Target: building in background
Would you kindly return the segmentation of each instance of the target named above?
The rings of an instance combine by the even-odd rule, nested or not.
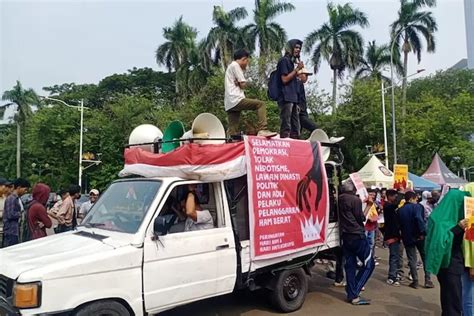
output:
[[[464,0],[465,20],[466,27],[467,49],[467,68],[474,69],[474,0]]]

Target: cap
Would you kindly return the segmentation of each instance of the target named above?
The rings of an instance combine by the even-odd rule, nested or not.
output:
[[[298,75],[300,74],[313,75],[313,73],[309,72],[306,68],[302,68],[302,69],[298,71]]]
[[[2,177],[0,177],[0,185],[5,185],[7,186],[12,184],[12,182],[11,182],[6,179]]]
[[[99,195],[99,191],[96,189],[91,189],[89,192],[89,194]]]

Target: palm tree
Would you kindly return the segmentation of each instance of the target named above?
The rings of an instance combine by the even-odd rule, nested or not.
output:
[[[17,177],[21,177],[21,128],[24,124],[27,118],[31,116],[32,112],[32,105],[40,106],[39,98],[33,89],[24,89],[19,81],[16,81],[16,85],[14,86],[12,90],[8,90],[3,93],[2,98],[3,101],[9,101],[11,102],[0,106],[0,116],[4,117],[5,109],[15,104],[17,108],[14,118],[17,128],[17,140],[16,161],[17,169],[16,171]]]
[[[304,42],[306,53],[312,53],[311,61],[314,65],[314,71],[317,72],[320,66],[321,58],[324,58],[329,64],[333,72],[333,92],[332,96],[333,112],[336,108],[337,86],[337,78],[342,76],[343,71],[347,68],[354,71],[358,65],[363,54],[363,40],[360,33],[350,28],[354,26],[367,27],[369,24],[366,14],[357,9],[352,8],[351,4],[338,5],[336,6],[328,2],[327,9],[329,17],[329,21],[325,23],[318,29],[310,33],[306,38]]]
[[[216,56],[220,57],[224,70],[231,61],[232,52],[237,48],[242,48],[244,45],[244,41],[243,34],[239,28],[234,24],[237,22],[247,17],[247,10],[243,7],[239,7],[227,12],[220,6],[214,6],[213,15],[213,21],[216,26],[210,29],[207,39],[207,43],[209,47],[216,50]]]
[[[197,36],[197,30],[183,21],[182,15],[173,25],[172,27],[167,27],[163,28],[163,36],[167,41],[159,46],[156,51],[156,60],[158,64],[166,66],[169,73],[173,70],[177,72],[183,64],[187,62],[191,53],[195,48],[195,40]],[[176,94],[179,95],[179,87],[181,83],[178,81],[186,81],[186,73],[181,72],[180,75],[176,74]]]
[[[374,40],[369,42],[367,48],[365,52],[364,58],[361,59],[359,67],[355,75],[355,79],[374,78],[381,80],[390,81],[390,79],[386,77],[382,74],[384,67],[389,66],[391,61],[390,54],[390,46],[386,44],[378,46]],[[403,73],[403,69],[399,58],[395,58],[394,63],[399,73]]]
[[[188,90],[192,93],[195,93],[201,90],[207,82],[207,78],[212,74],[212,68],[218,65],[213,62],[211,56],[211,52],[209,48],[207,40],[203,38],[197,45],[190,53],[189,61],[185,63],[178,69],[178,72],[184,71],[183,72],[187,73],[186,88]]]
[[[422,11],[422,8],[426,6],[430,7],[435,5],[435,0],[401,0],[401,6],[398,12],[398,19],[391,24],[391,35],[392,41],[396,46],[398,51],[403,52],[404,59],[403,62],[402,105],[402,117],[406,116],[406,96],[407,82],[406,78],[407,74],[408,55],[410,51],[417,55],[418,64],[421,60],[421,53],[423,49],[422,36],[425,40],[427,45],[426,48],[428,52],[435,52],[435,43],[434,34],[437,30],[437,23],[431,11]]]
[[[280,14],[294,10],[295,8],[293,4],[286,2],[282,2],[275,0],[255,0],[255,8],[253,11],[254,15],[253,18],[254,22],[244,27],[242,30],[246,37],[250,50],[254,50],[256,42],[258,43],[259,51],[259,56],[262,57],[273,52],[281,53],[282,48],[285,46],[286,38],[286,32],[281,26],[281,25],[272,21]]]

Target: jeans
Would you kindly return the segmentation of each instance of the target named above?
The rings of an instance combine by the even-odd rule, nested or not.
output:
[[[299,118],[301,131],[304,129],[308,130],[310,133],[314,131],[317,127],[316,123],[310,119],[308,113],[305,111],[301,111],[299,114]]]
[[[368,240],[369,246],[372,253],[372,256],[374,256],[375,242],[376,231],[374,230],[372,231],[366,231],[366,235]]]
[[[343,238],[343,253],[345,261],[346,285],[346,289],[347,299],[350,301],[359,297],[360,292],[372,274],[375,267],[375,263],[373,257],[371,256],[371,252],[367,238],[361,237],[360,239],[348,238]],[[357,272],[357,258],[363,263],[363,267]]]
[[[244,110],[254,110],[257,112],[258,122],[258,131],[267,129],[267,115],[266,106],[264,102],[259,100],[254,99],[244,98],[234,107],[227,111],[229,124],[228,129],[228,135],[235,135],[239,133],[240,112]]]
[[[405,251],[405,248],[402,242],[400,242],[399,245],[399,252],[398,256],[399,260],[398,262],[397,273],[401,275],[404,275],[404,260],[403,255]]]
[[[465,270],[462,276],[462,295],[463,311],[464,315],[474,315],[474,281],[470,278],[469,271]]]
[[[410,246],[405,245],[405,249],[407,254],[410,271],[411,274],[413,279],[413,282],[418,282],[417,263],[417,249],[420,254],[421,259],[422,259],[425,277],[425,282],[429,281],[431,280],[430,273],[426,271],[425,257],[424,248],[424,240],[419,240],[413,245],[408,245]]]
[[[462,292],[461,275],[448,272],[448,269],[441,268],[437,276],[440,286],[440,296],[441,302],[442,316],[462,316]],[[472,315],[471,313],[466,315]]]
[[[397,277],[397,275],[399,264],[399,255],[400,241],[392,242],[389,246],[389,267],[388,278],[395,281]]]
[[[14,235],[4,234],[3,239],[3,248],[15,245],[19,243],[19,237],[18,235]]]
[[[343,256],[343,252],[342,247],[336,247],[334,251],[336,255],[336,265],[335,278],[335,282],[340,283],[342,282],[344,278],[343,267],[343,260],[344,262]]]
[[[286,102],[279,102],[278,104],[280,111],[280,120],[281,124],[280,129],[280,138],[287,138],[289,137],[297,139],[299,138],[300,130],[300,125],[298,111],[298,106],[296,103]]]

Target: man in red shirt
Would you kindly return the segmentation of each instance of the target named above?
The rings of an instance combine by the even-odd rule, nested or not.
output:
[[[46,228],[51,228],[52,222],[47,213],[46,206],[49,197],[50,189],[46,184],[41,183],[37,183],[33,188],[32,192],[32,196],[33,200],[31,203],[27,213],[28,226],[30,233],[30,239],[36,239],[41,238],[46,236]]]
[[[365,229],[371,251],[373,258],[375,255],[374,253],[375,249],[375,242],[376,230],[378,226],[378,214],[374,216],[376,214],[370,214],[371,210],[368,206],[365,211],[366,211],[365,215],[367,219],[366,223],[365,224]],[[374,190],[370,189],[368,192],[371,201],[375,201],[376,200],[376,193]],[[377,208],[376,203],[374,202],[372,206],[373,208]],[[378,265],[378,262],[375,262],[375,265]],[[378,209],[377,212],[378,213]]]

